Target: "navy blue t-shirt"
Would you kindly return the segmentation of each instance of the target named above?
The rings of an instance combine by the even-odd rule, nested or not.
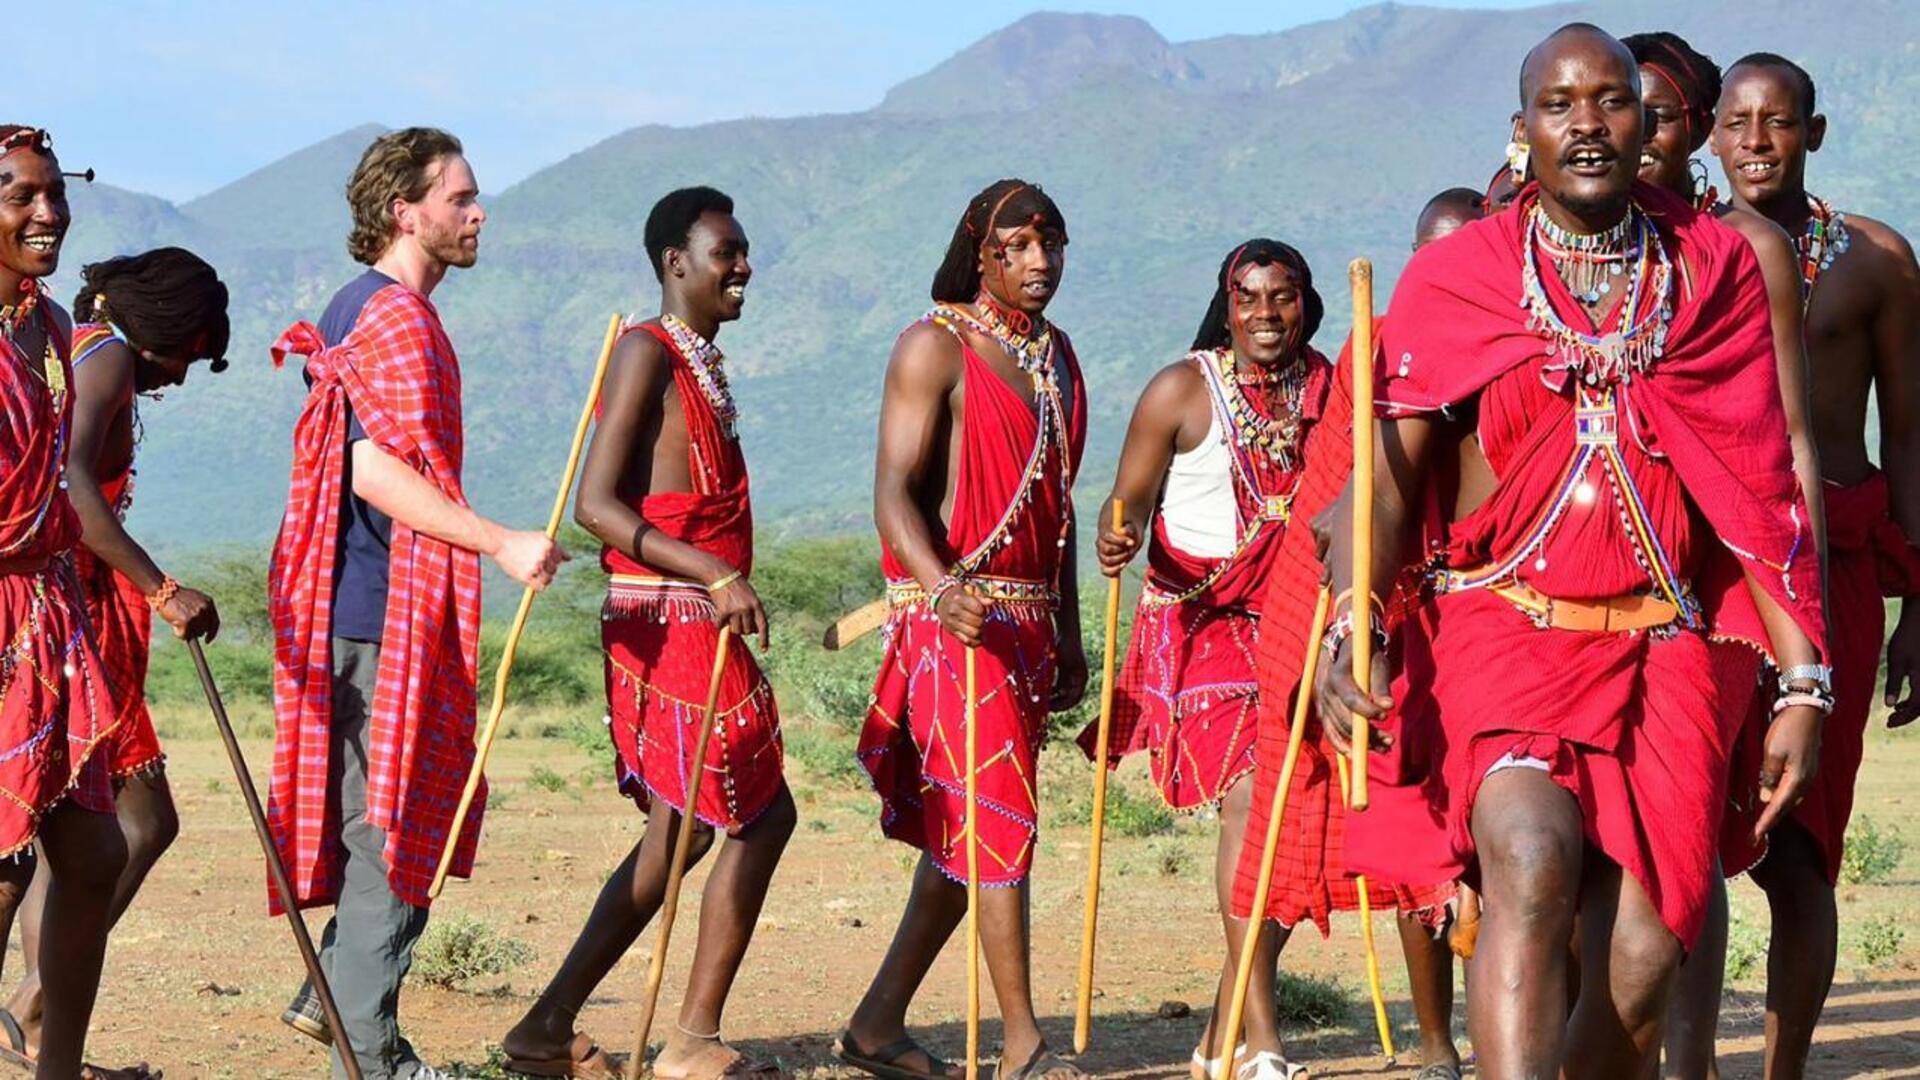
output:
[[[377,644],[383,635],[389,579],[390,518],[352,493],[352,443],[368,438],[363,426],[348,406],[348,449],[344,466],[340,528],[333,583],[332,636]],[[328,347],[336,346],[349,335],[370,297],[395,281],[371,268],[336,292],[317,326]]]

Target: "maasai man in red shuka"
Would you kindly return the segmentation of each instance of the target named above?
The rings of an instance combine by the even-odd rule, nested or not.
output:
[[[901,335],[889,364],[880,427],[875,502],[891,611],[884,633],[884,653],[858,755],[882,800],[884,833],[923,851],[896,942],[837,1046],[843,1061],[880,1076],[957,1074],[905,1035],[905,1012],[924,974],[964,910],[967,876],[965,660],[970,648],[977,660],[977,787],[981,936],[1005,1025],[1001,1075],[1022,1080],[1084,1075],[1049,1051],[1037,1025],[1028,986],[1027,881],[1037,835],[1037,760],[1049,712],[1071,708],[1085,692],[1086,667],[1079,634],[1070,489],[1083,450],[1086,410],[1081,372],[1067,337],[1043,318],[1063,276],[1066,226],[1058,207],[1036,185],[1003,179],[973,197],[957,225],[932,289],[935,308]]]
[[[318,326],[297,322],[273,344],[274,360],[303,355],[310,391],[296,427],[290,493],[269,572],[269,608],[275,632],[275,752],[269,800],[270,825],[301,907],[337,904],[323,939],[329,978],[365,1076],[411,1076],[421,1065],[397,1024],[398,989],[427,916],[427,893],[473,758],[481,551],[525,586],[544,589],[564,556],[543,533],[510,531],[472,511],[462,493],[463,437],[458,359],[428,296],[450,267],[474,264],[484,212],[458,139],[435,129],[412,128],[381,135],[364,154],[347,189],[355,224],[348,250],[371,268],[337,294]],[[327,1031],[310,987],[304,987],[282,1019],[323,1041]],[[465,824],[452,873],[470,874],[484,800],[483,789]]]
[[[1677,195],[1740,232],[1754,250],[1768,293],[1778,374],[1796,474],[1816,542],[1824,544],[1826,535],[1821,478],[1810,425],[1799,262],[1783,230],[1759,215],[1722,202],[1691,157],[1708,141],[1721,88],[1720,68],[1676,34],[1652,31],[1623,38],[1639,66],[1645,105],[1653,122],[1643,146],[1639,179]],[[1719,872],[1715,874],[1706,923],[1696,947],[1689,952],[1673,996],[1665,1048],[1666,1068],[1681,1075],[1707,1075],[1711,1070],[1721,1000],[1729,914],[1723,874],[1746,872],[1765,850],[1764,838],[1754,832],[1760,806],[1752,788],[1760,767],[1759,750],[1774,695],[1759,693],[1762,658],[1744,643],[1730,640],[1711,643],[1729,724],[1744,733],[1734,755],[1728,807],[1721,833]],[[1835,725],[1831,720],[1823,728],[1823,763],[1813,788],[1819,791],[1833,761]]]
[[[72,412],[71,323],[40,287],[40,279],[54,273],[71,218],[63,176],[45,131],[0,124],[0,639],[7,649],[0,670],[0,901],[0,925],[8,925],[35,871],[34,843],[50,866],[47,907],[39,943],[39,965],[63,976],[47,982],[37,1075],[68,1077],[82,1075],[82,1051],[101,969],[112,893],[127,856],[114,811],[105,745],[113,720],[112,688],[89,633],[82,595],[67,555],[80,540],[81,528],[65,483]],[[33,1068],[28,1041],[14,1028],[1,1037],[0,1057]]]
[[[1266,582],[1257,656],[1261,712],[1250,816],[1258,824],[1232,852],[1234,869],[1222,907],[1244,921],[1254,902],[1264,849],[1264,825],[1270,814],[1284,760],[1319,585],[1325,573],[1311,523],[1321,519],[1350,478],[1352,467],[1352,384],[1350,353],[1343,350],[1318,421],[1305,437],[1305,464],[1291,511],[1303,527],[1290,529],[1276,551]],[[1359,882],[1348,873],[1345,846],[1348,819],[1330,739],[1310,712],[1311,736],[1303,740],[1289,790],[1265,918],[1278,924],[1278,947],[1283,948],[1292,927],[1309,918],[1327,934],[1331,912],[1359,909]],[[1370,907],[1398,911],[1397,923],[1422,1041],[1422,1063],[1439,1074],[1458,1075],[1461,1061],[1450,1030],[1453,990],[1451,954],[1441,937],[1457,887],[1451,867],[1422,867],[1402,863],[1388,876],[1376,874],[1367,882]],[[1438,194],[1424,206],[1416,222],[1414,250],[1480,219],[1483,199],[1471,189],[1455,188]],[[1267,1004],[1249,993],[1248,1016]],[[1410,623],[1395,629],[1411,638],[1420,628]],[[1267,974],[1271,961],[1255,968],[1257,978]],[[1258,1046],[1250,1028],[1249,1046]]]
[[[1535,47],[1523,66],[1515,137],[1527,146],[1535,179],[1513,208],[1423,249],[1401,277],[1383,333],[1377,407],[1383,412],[1373,562],[1378,581],[1392,583],[1407,563],[1404,544],[1423,491],[1451,510],[1420,559],[1431,569],[1426,648],[1381,656],[1364,695],[1351,677],[1349,621],[1335,622],[1320,688],[1322,717],[1343,728],[1350,708],[1381,718],[1402,698],[1403,715],[1379,734],[1428,760],[1402,760],[1381,779],[1424,785],[1428,804],[1407,813],[1383,804],[1353,819],[1349,869],[1376,874],[1408,861],[1452,861],[1487,897],[1468,1014],[1481,1067],[1497,1075],[1636,1075],[1658,1045],[1672,973],[1703,921],[1731,741],[1707,639],[1731,635],[1768,649],[1787,670],[1817,663],[1823,632],[1819,572],[1792,469],[1762,277],[1741,235],[1662,191],[1635,183],[1645,125],[1637,69],[1628,50],[1596,27],[1574,23]],[[1817,759],[1820,719],[1832,701],[1821,679],[1792,679],[1768,735],[1783,776],[1769,792],[1775,818],[1796,800]],[[1565,949],[1580,912],[1583,997],[1568,1010]],[[1352,542],[1335,529],[1330,557],[1336,591],[1351,579]],[[1385,697],[1393,658],[1414,675]]]
[[[113,890],[108,920],[115,923],[178,831],[178,820],[145,692],[152,622],[157,613],[180,637],[212,638],[219,626],[213,600],[165,575],[122,523],[132,501],[138,396],[182,384],[195,361],[208,356],[220,367],[228,340],[227,291],[210,265],[182,248],[164,248],[86,266],[74,307],[72,420],[66,489],[83,531],[71,557],[116,709],[102,751],[113,780],[115,804],[129,859]],[[35,956],[27,955],[27,971],[8,1006],[30,1043],[37,1039],[43,994]],[[46,902],[44,883],[37,883],[19,913],[26,937],[36,939]]]
[[[705,887],[691,981],[676,1024],[650,1071],[661,1080],[778,1075],[778,1065],[749,1059],[720,1039],[722,1012],[796,816],[784,781],[778,717],[771,688],[747,646],[751,638],[767,646],[767,617],[751,583],[753,532],[748,477],[723,355],[713,341],[723,324],[740,318],[751,271],[748,240],[728,196],[707,186],[672,191],[655,205],[644,228],[648,255],[663,290],[660,317],[627,329],[610,360],[595,437],[587,454],[575,516],[605,544],[601,562],[611,579],[602,622],[610,725],[619,785],[649,816],[645,834],[607,880],[575,944],[540,998],[501,1041],[509,1069],[540,1076],[613,1076],[612,1062],[574,1023],[591,994],[650,921],[661,902],[681,815],[688,810],[687,785],[722,627],[732,634],[693,810],[699,823],[690,861],[703,857],[717,829],[728,835]]]
[[[1774,833],[1764,859],[1751,872],[1772,907],[1770,967],[1795,977],[1769,981],[1766,1068],[1769,1076],[1794,1076],[1803,1071],[1834,968],[1838,937],[1834,896],[1883,646],[1889,726],[1904,726],[1920,715],[1920,589],[1920,367],[1920,272],[1909,240],[1881,221],[1838,210],[1806,190],[1806,158],[1825,143],[1828,120],[1817,111],[1815,82],[1803,68],[1778,54],[1755,52],[1727,69],[1711,141],[1735,206],[1765,217],[1792,237],[1800,279],[1811,384],[1811,424],[1825,486],[1829,548],[1829,600],[1835,709],[1823,730],[1820,772],[1786,827]],[[1753,787],[1774,768],[1760,753],[1757,728],[1746,739],[1733,782],[1745,824],[1757,810]],[[1877,467],[1865,438],[1869,401],[1877,403],[1880,441]],[[1907,598],[1889,639],[1883,595]]]
[[[1151,775],[1167,804],[1178,811],[1219,804],[1222,824],[1216,870],[1228,953],[1214,1017],[1224,1016],[1246,921],[1231,917],[1232,869],[1247,831],[1250,773],[1262,705],[1256,662],[1264,596],[1303,470],[1302,449],[1321,420],[1332,368],[1308,343],[1324,312],[1307,263],[1294,248],[1276,241],[1256,238],[1232,249],[1221,264],[1214,295],[1189,354],[1150,381],[1133,414],[1111,497],[1125,502],[1125,525],[1117,533],[1104,513],[1098,545],[1103,572],[1116,577],[1135,556],[1149,527],[1148,568],[1114,697],[1109,765],[1138,750],[1149,753]],[[1285,1077],[1291,1067],[1282,1056],[1273,1003],[1274,949],[1256,967],[1245,1043],[1237,1048],[1235,1072]],[[1211,1080],[1225,1051],[1210,1023],[1190,1061],[1195,1076]],[[1098,732],[1090,725],[1079,741],[1091,756]]]

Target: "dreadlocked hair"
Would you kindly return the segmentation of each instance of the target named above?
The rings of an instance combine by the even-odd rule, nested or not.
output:
[[[1658,31],[1631,35],[1621,39],[1640,67],[1651,67],[1674,86],[1688,109],[1689,150],[1698,150],[1706,141],[1713,125],[1714,111],[1721,92],[1722,79],[1719,68],[1710,58],[1694,49],[1686,40],[1671,32]]]
[[[76,322],[111,321],[136,349],[178,357],[193,353],[192,359],[213,358],[216,368],[224,367],[224,355],[229,343],[228,291],[212,266],[188,250],[168,246],[136,255],[117,257],[83,267],[83,283],[72,305]]]
[[[1229,252],[1219,268],[1216,290],[1192,344],[1194,351],[1229,347],[1231,343],[1229,316],[1232,279],[1241,268],[1279,264],[1292,272],[1301,291],[1303,320],[1298,342],[1304,344],[1312,339],[1325,315],[1323,301],[1313,286],[1311,269],[1304,257],[1292,246],[1273,239],[1257,238],[1245,242]]]
[[[974,196],[956,225],[946,254],[932,281],[931,296],[936,303],[969,303],[977,297],[981,286],[980,254],[984,245],[994,240],[994,230],[1032,224],[1044,231],[1058,231],[1064,244],[1067,226],[1059,208],[1040,186],[1010,177],[995,182]]]

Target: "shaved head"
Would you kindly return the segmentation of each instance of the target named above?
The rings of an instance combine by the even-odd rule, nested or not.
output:
[[[1468,224],[1485,216],[1486,201],[1481,194],[1469,188],[1453,187],[1436,194],[1424,206],[1417,220],[1413,246],[1415,250],[1454,232]]]
[[[1630,72],[1636,91],[1639,87],[1638,66],[1627,46],[1599,27],[1590,23],[1573,22],[1559,28],[1529,50],[1524,59],[1519,76],[1519,93],[1520,107],[1524,110],[1532,99],[1538,78],[1561,47],[1577,42],[1597,42],[1616,53],[1624,69]]]

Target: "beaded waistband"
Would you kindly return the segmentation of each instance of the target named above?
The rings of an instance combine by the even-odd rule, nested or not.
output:
[[[1049,582],[983,576],[974,576],[963,579],[962,586],[996,603],[1015,604],[1056,605],[1059,597]],[[889,607],[895,609],[925,602],[928,598],[927,592],[916,580],[909,579],[899,581],[889,580],[886,589],[886,596]]]

